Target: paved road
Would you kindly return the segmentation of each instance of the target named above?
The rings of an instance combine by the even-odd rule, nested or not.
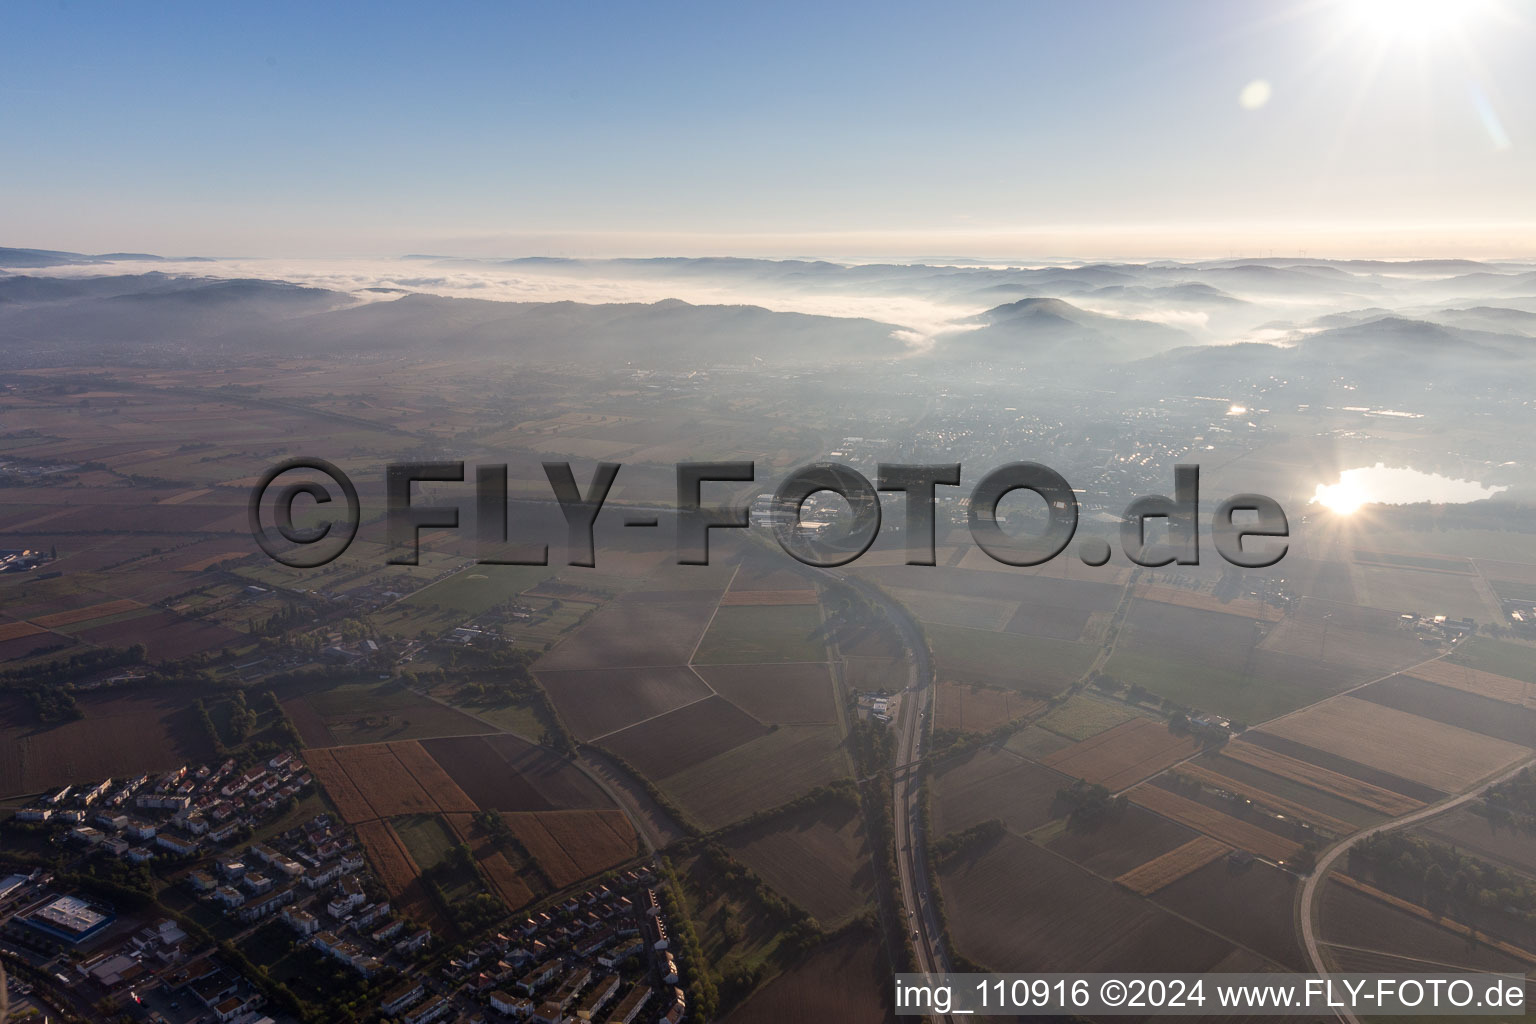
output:
[[[1334,863],[1358,842],[1375,835],[1409,825],[1444,812],[1477,797],[1488,787],[1509,779],[1536,761],[1527,759],[1496,778],[1468,792],[1425,807],[1349,836],[1331,848],[1320,858],[1314,871],[1306,878],[1298,898],[1298,911],[1301,935],[1306,953],[1316,973],[1323,975],[1327,973],[1315,927],[1317,915],[1316,901],[1326,875]],[[1351,1024],[1360,1024],[1359,1019],[1346,1009],[1339,1011],[1339,1017]]]

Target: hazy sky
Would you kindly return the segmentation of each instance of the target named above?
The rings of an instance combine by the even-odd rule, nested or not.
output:
[[[856,256],[1089,256],[1370,253],[1536,256],[1536,4],[1528,0],[1374,0],[1152,3],[770,4],[96,4],[70,1],[9,4],[0,38],[0,245],[217,254],[740,254]]]

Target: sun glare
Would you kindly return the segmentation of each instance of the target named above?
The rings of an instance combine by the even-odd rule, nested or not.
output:
[[[1369,502],[1371,498],[1359,484],[1345,478],[1337,484],[1329,485],[1318,484],[1312,502],[1323,506],[1337,515],[1350,515]]]
[[[1385,39],[1404,37],[1419,40],[1425,40],[1452,29],[1465,20],[1474,4],[1471,0],[1349,0],[1347,5],[1350,17],[1359,29]]]

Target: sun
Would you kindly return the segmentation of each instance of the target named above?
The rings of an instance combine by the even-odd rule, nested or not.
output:
[[[1312,503],[1320,504],[1335,514],[1345,516],[1353,514],[1370,501],[1370,497],[1360,485],[1343,477],[1339,483],[1331,485],[1318,484]]]

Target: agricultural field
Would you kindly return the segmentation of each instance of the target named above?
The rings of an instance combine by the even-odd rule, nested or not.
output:
[[[1216,712],[1240,722],[1260,722],[1315,702],[1396,667],[1405,667],[1425,659],[1424,648],[1409,634],[1397,629],[1388,612],[1355,615],[1344,606],[1304,601],[1300,610],[1278,623],[1150,601],[1134,601],[1105,673],[1189,707]],[[1281,634],[1294,638],[1282,643]]]
[[[622,864],[637,855],[637,840],[632,827],[622,810],[571,810],[540,812],[503,812],[502,816],[513,835],[557,890]]]
[[[1073,695],[1060,705],[1041,717],[1035,724],[1071,741],[1082,741],[1113,727],[1143,716],[1125,705],[1079,693]]]
[[[506,603],[556,573],[559,569],[549,566],[477,565],[416,591],[400,602],[401,609],[416,612],[449,611],[456,623],[477,616],[498,605]],[[421,616],[414,615],[412,622],[422,622]]]
[[[1246,865],[1232,865],[1223,858],[1217,858],[1159,889],[1153,898],[1156,903],[1266,957],[1290,971],[1309,970],[1294,925],[1294,904],[1298,880],[1287,872],[1258,860]]]
[[[1071,745],[1074,741],[1057,733],[1046,730],[1037,723],[1032,723],[1024,726],[1012,734],[1004,743],[1004,749],[1032,760],[1040,760]]]
[[[1425,801],[1335,770],[1321,766],[1245,739],[1228,742],[1221,751],[1222,758],[1240,763],[1390,817],[1402,816],[1422,806]]]
[[[1524,644],[1481,637],[1469,637],[1447,658],[1451,662],[1485,672],[1501,675],[1531,683],[1536,683],[1536,647]]]
[[[485,879],[491,890],[509,911],[514,911],[532,902],[538,892],[542,890],[542,880],[509,849],[504,849],[475,825],[472,814],[450,814],[445,817],[458,840],[469,845],[478,870]]]
[[[504,811],[533,811],[567,809],[610,809],[613,805],[601,788],[564,757],[510,735],[497,735],[442,738],[423,741],[420,745],[463,791],[477,808]]]
[[[1093,660],[1095,648],[1079,643],[1024,636],[1008,633],[929,624],[923,628],[934,656],[936,673],[940,679],[1013,689],[1034,696],[1053,697],[1078,680]]]
[[[712,695],[708,685],[685,664],[670,666],[574,670],[539,670],[537,674],[561,718],[574,735],[585,740],[617,731],[666,713]]]
[[[890,970],[875,936],[857,931],[829,940],[769,982],[724,1018],[724,1024],[781,1024],[785,1021],[835,1020],[841,1024],[880,1024],[890,1019]]]
[[[721,696],[711,696],[632,727],[598,738],[598,744],[631,764],[653,780],[673,775],[767,734],[771,729]]]
[[[398,679],[379,682],[353,683],[292,694],[283,703],[308,744],[329,736],[333,745],[364,744],[457,735],[494,732],[492,727],[476,719],[417,694]]]
[[[1140,895],[1150,895],[1212,862],[1227,855],[1232,850],[1227,845],[1204,835],[1199,835],[1175,848],[1135,867],[1115,878],[1117,883]]]
[[[535,664],[542,679],[547,673],[618,668],[676,666],[687,665],[717,605],[720,590],[666,590],[662,591],[632,591],[619,596],[597,611],[588,622]],[[802,660],[826,660],[822,657]]]
[[[388,822],[378,820],[359,824],[356,830],[371,869],[385,887],[392,901],[400,912],[441,932],[448,930],[448,923],[441,918],[419,879],[420,870],[399,838]]]
[[[1482,671],[1447,659],[1442,659],[1417,666],[1405,673],[1405,675],[1492,699],[1536,710],[1536,682]]]
[[[1471,942],[1466,926],[1447,918],[1437,919],[1428,911],[1406,903],[1345,876],[1334,874],[1323,884],[1319,936],[1328,944],[1359,947],[1408,958],[1492,973],[1523,975],[1531,969],[1530,961],[1500,950],[1493,940],[1483,935]],[[1330,948],[1329,955],[1337,957],[1341,951]]]
[[[439,814],[415,814],[392,819],[389,823],[415,864],[422,870],[430,869],[443,861],[460,840]]]
[[[1416,827],[1416,832],[1452,845],[1464,852],[1536,876],[1536,834],[1503,825],[1496,824],[1465,804],[1425,821]]]
[[[1283,612],[1274,606],[1246,598],[1237,598],[1223,601],[1208,593],[1183,587],[1151,583],[1140,583],[1135,586],[1134,595],[1137,600],[1148,600],[1198,610],[1236,615],[1250,619],[1277,621],[1283,617]]]
[[[891,588],[890,593],[924,623],[994,631],[1000,630],[1011,621],[1019,609],[1019,602],[982,597],[972,597],[911,588]]]
[[[993,748],[981,748],[936,766],[932,782],[933,836],[959,831],[993,818],[1001,819],[1010,828],[1019,833],[1028,832],[1057,816],[1055,805],[1057,791],[1070,783],[1068,777],[1007,752]]]
[[[1042,759],[1042,763],[1066,775],[1105,786],[1112,792],[1118,792],[1197,753],[1201,747],[1193,737],[1173,733],[1167,724],[1148,718],[1138,717],[1097,734]]]
[[[1368,701],[1346,696],[1335,698],[1264,726],[1260,731],[1347,758],[1445,793],[1457,792],[1530,754],[1529,749]]]
[[[728,849],[786,898],[808,911],[825,927],[836,928],[874,899],[874,875],[859,807],[827,802],[784,814],[756,825],[733,831],[724,840]]]
[[[1380,705],[1432,719],[1438,722],[1508,742],[1527,746],[1536,745],[1536,707],[1529,708],[1400,674],[1358,690],[1353,695]]]
[[[1201,972],[1214,969],[1234,951],[1231,944],[1017,836],[1007,834],[985,848],[952,857],[939,872],[948,923],[960,953],[991,970],[1086,972],[1129,970],[1148,972]]]
[[[784,726],[657,782],[661,789],[687,814],[705,828],[719,828],[758,811],[780,806],[809,790],[849,776],[852,767],[844,748],[841,730],[838,726]]]
[[[68,783],[134,775],[169,768],[181,763],[209,761],[215,755],[184,689],[137,689],[121,695],[81,694],[76,701],[85,718],[58,724],[40,723],[28,703],[18,696],[0,694],[0,797],[34,793]]]
[[[1357,830],[1355,822],[1335,817],[1312,807],[1276,794],[1257,785],[1223,774],[1197,762],[1192,762],[1177,767],[1174,772],[1178,777],[1197,783],[1205,787],[1238,795],[1270,810],[1301,821],[1338,837],[1345,836]]]
[[[715,691],[760,721],[771,724],[832,724],[839,720],[830,665],[820,663],[794,663],[777,665],[743,665],[699,666],[697,672]]]
[[[722,607],[717,611],[692,660],[696,665],[778,662],[824,662],[828,658],[820,610],[815,604]]]
[[[739,606],[815,605],[818,601],[818,594],[814,588],[779,590],[740,590],[733,586],[724,596],[720,603],[721,607]]]
[[[1147,783],[1132,790],[1129,796],[1133,802],[1231,846],[1280,863],[1292,858],[1301,849],[1298,843],[1193,800]]]
[[[442,812],[464,812],[479,809],[418,743],[407,741],[396,743],[306,750],[304,758],[349,825],[375,819]]]
[[[1115,879],[1138,866],[1172,851],[1198,838],[1194,831],[1133,804],[1129,804],[1122,809],[1115,809],[1094,823],[1084,826],[1065,820],[1058,820],[1030,834],[1029,838],[1051,850],[1068,858],[1100,876]]]
[[[939,729],[977,733],[986,733],[997,727],[1045,710],[1045,701],[1025,699],[1015,691],[989,688],[949,681],[939,684],[935,714],[935,727]]]

